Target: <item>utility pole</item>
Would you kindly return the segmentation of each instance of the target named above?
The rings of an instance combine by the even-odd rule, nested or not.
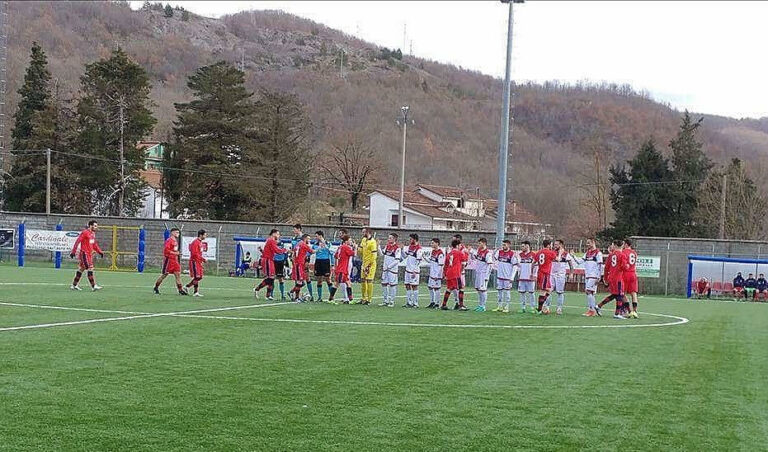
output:
[[[6,144],[7,135],[6,130],[6,92],[7,70],[8,59],[7,40],[9,25],[9,2],[4,0],[0,2],[0,184],[5,180],[6,171],[6,167],[9,160],[5,154],[6,148],[12,148],[12,146],[7,147]]]
[[[500,248],[504,239],[506,227],[507,178],[508,166],[508,149],[510,134],[511,79],[511,64],[513,32],[513,3],[522,3],[522,0],[502,0],[503,3],[508,3],[508,19],[507,52],[506,58],[505,79],[503,89],[502,124],[501,125],[499,159],[499,183],[496,243],[496,247]]]
[[[124,168],[125,164],[124,153],[124,103],[124,98],[121,94],[119,101],[119,112],[120,134],[119,149],[120,171],[119,194],[119,200],[118,204],[119,210],[118,216],[122,217],[124,210],[124,197],[125,179]]]
[[[727,184],[727,173],[723,174],[721,196],[720,216],[719,225],[719,239],[725,239],[725,226],[726,212]]]
[[[404,221],[404,189],[405,173],[406,151],[407,127],[409,119],[409,111],[410,107],[407,105],[402,107],[401,108],[401,116],[396,122],[403,127],[403,132],[402,153],[400,187],[398,222],[398,227],[402,230]]]
[[[51,214],[51,150],[49,147],[46,151],[46,197],[46,214],[49,215]]]

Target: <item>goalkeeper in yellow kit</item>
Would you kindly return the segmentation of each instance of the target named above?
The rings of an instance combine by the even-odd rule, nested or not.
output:
[[[361,274],[362,286],[362,300],[360,304],[369,305],[373,296],[373,282],[376,271],[378,248],[378,243],[373,237],[370,229],[367,228],[363,230],[363,237],[361,240],[359,248],[362,260],[362,270]]]

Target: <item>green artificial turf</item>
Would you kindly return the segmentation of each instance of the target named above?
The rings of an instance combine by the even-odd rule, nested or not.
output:
[[[765,450],[768,446],[768,305],[644,297],[640,301],[641,320],[631,321],[582,317],[583,295],[569,292],[565,316],[436,311],[307,303],[252,307],[273,303],[252,298],[252,279],[206,277],[201,284],[202,299],[177,296],[171,280],[166,281],[161,297],[150,293],[155,274],[97,272],[103,292],[69,291],[72,270],[0,266],[0,303],[87,309],[91,311],[0,305],[0,450],[357,450],[576,450]],[[672,323],[678,320],[649,314],[666,314],[691,320],[685,324],[636,328],[553,328],[506,329],[497,326],[575,327]],[[66,322],[70,324],[21,330],[3,328]],[[484,326],[480,328],[422,327],[426,324]],[[213,310],[181,317],[166,313]],[[426,287],[421,288],[421,305],[428,304]],[[476,296],[468,290],[468,305],[474,308]],[[490,294],[489,307],[495,307],[496,294]],[[93,319],[123,319],[80,324]]]

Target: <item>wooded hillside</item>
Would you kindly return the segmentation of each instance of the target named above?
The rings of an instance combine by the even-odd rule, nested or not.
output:
[[[48,55],[51,73],[64,97],[76,98],[84,65],[108,56],[117,45],[148,71],[153,87],[154,116],[159,120],[151,139],[169,140],[176,113],[173,104],[190,100],[187,77],[200,67],[221,60],[243,64],[247,86],[254,91],[261,87],[295,93],[305,106],[313,127],[313,152],[320,152],[351,136],[375,150],[383,169],[378,179],[381,188],[392,188],[399,173],[401,135],[395,121],[401,105],[409,104],[416,125],[409,127],[407,181],[460,186],[494,194],[497,186],[498,131],[500,123],[501,81],[482,74],[389,51],[305,19],[274,11],[246,12],[214,20],[176,11],[172,17],[151,9],[133,11],[124,3],[71,2],[10,2],[8,111],[13,113],[32,41],[38,41]],[[568,86],[552,83],[541,85],[519,85],[514,88],[514,118],[511,161],[511,195],[562,232],[574,231],[565,227],[585,220],[583,202],[595,186],[598,160],[603,183],[610,164],[629,159],[651,135],[664,147],[678,129],[680,113],[625,86]],[[700,131],[706,154],[719,163],[735,157],[743,159],[760,187],[768,187],[768,117],[760,120],[707,116]]]

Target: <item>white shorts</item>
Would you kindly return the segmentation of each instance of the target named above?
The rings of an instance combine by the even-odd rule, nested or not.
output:
[[[382,271],[381,282],[382,285],[398,285],[398,277],[397,268],[390,271],[386,270]]]
[[[559,294],[564,293],[565,289],[566,279],[566,275],[552,275],[552,280],[555,292]]]
[[[533,293],[535,289],[535,281],[531,280],[519,280],[518,283],[518,291],[522,293],[523,292]]]
[[[431,289],[440,289],[442,286],[442,278],[434,278],[430,277],[428,281],[428,287]]]
[[[488,278],[475,278],[475,283],[474,285],[476,290],[481,291],[486,291],[488,286]]]
[[[404,275],[404,284],[407,285],[418,285],[420,280],[420,273],[406,271]]]
[[[598,285],[599,279],[597,278],[586,278],[585,281],[585,291],[595,293],[597,293],[598,289]]]
[[[513,286],[513,281],[510,279],[503,279],[497,278],[496,283],[497,290],[511,290]]]

